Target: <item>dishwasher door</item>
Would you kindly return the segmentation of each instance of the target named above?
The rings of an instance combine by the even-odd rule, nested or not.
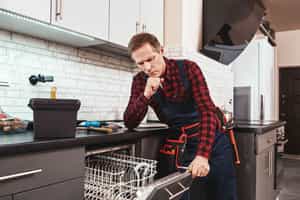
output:
[[[185,191],[189,190],[193,180],[191,175],[189,172],[179,173],[181,172],[176,172],[157,180],[153,183],[138,191],[137,200],[179,200]],[[138,155],[144,158],[155,160],[158,160],[159,150],[162,143],[168,135],[165,134],[161,134],[157,135],[152,135],[151,137],[147,137],[142,139],[140,145],[140,150],[138,153]]]
[[[136,152],[136,144],[129,145],[125,145],[94,150],[86,152],[86,164],[85,187],[85,200],[164,200],[179,200],[183,193],[188,190],[192,182],[192,175],[188,172],[176,172],[159,179],[153,179],[157,172],[157,160],[141,157],[138,152],[139,157],[135,156]],[[126,150],[127,155],[118,152]]]
[[[192,173],[186,172],[182,173],[178,172],[176,172],[160,179],[155,181],[155,182],[137,191],[137,200],[180,200],[180,199],[184,193],[185,192],[189,190],[193,180],[191,174]]]

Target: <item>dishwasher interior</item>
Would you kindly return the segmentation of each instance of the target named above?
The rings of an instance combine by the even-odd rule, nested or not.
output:
[[[118,146],[89,150],[86,151],[86,159],[84,189],[84,200],[152,200],[156,199],[165,200],[179,200],[183,193],[188,190],[192,180],[190,173],[186,172],[182,173],[178,172],[169,175],[159,179],[154,179],[158,171],[157,166],[158,161],[135,156],[141,154],[136,152],[136,144],[127,144]]]

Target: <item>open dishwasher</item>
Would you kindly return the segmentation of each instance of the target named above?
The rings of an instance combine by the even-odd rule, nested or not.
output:
[[[178,172],[169,175],[155,181],[155,176],[157,172],[157,161],[155,160],[147,159],[135,156],[135,144],[130,145],[126,145],[106,148],[102,148],[97,150],[87,151],[86,156],[86,163],[84,189],[85,193],[84,196],[85,200],[179,200],[183,193],[188,190],[192,182],[191,174],[187,172],[182,173]]]

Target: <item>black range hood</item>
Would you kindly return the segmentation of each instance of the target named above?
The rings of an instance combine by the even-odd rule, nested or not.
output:
[[[203,3],[203,45],[199,52],[219,62],[227,65],[240,55],[242,51],[246,48],[248,44],[253,38],[259,27],[262,22],[265,10],[263,2],[259,0],[204,0]]]

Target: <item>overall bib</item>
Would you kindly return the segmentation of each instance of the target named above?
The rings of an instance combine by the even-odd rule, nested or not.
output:
[[[170,134],[164,141],[160,150],[159,161],[158,165],[159,169],[158,177],[162,177],[179,170],[181,166],[188,166],[195,157],[197,152],[199,141],[199,122],[201,118],[200,114],[198,113],[196,105],[192,96],[192,90],[188,79],[184,70],[183,60],[178,60],[177,64],[179,68],[180,77],[186,92],[186,98],[180,102],[173,101],[165,97],[160,88],[158,90],[153,97],[158,104],[165,121],[170,128]],[[235,175],[235,170],[232,149],[229,139],[226,134],[216,131],[214,142],[212,149],[211,156],[209,160],[210,170],[208,176],[195,178],[194,182],[201,185],[201,191],[197,190],[197,193],[190,194],[186,192],[181,200],[237,200],[236,194]]]

